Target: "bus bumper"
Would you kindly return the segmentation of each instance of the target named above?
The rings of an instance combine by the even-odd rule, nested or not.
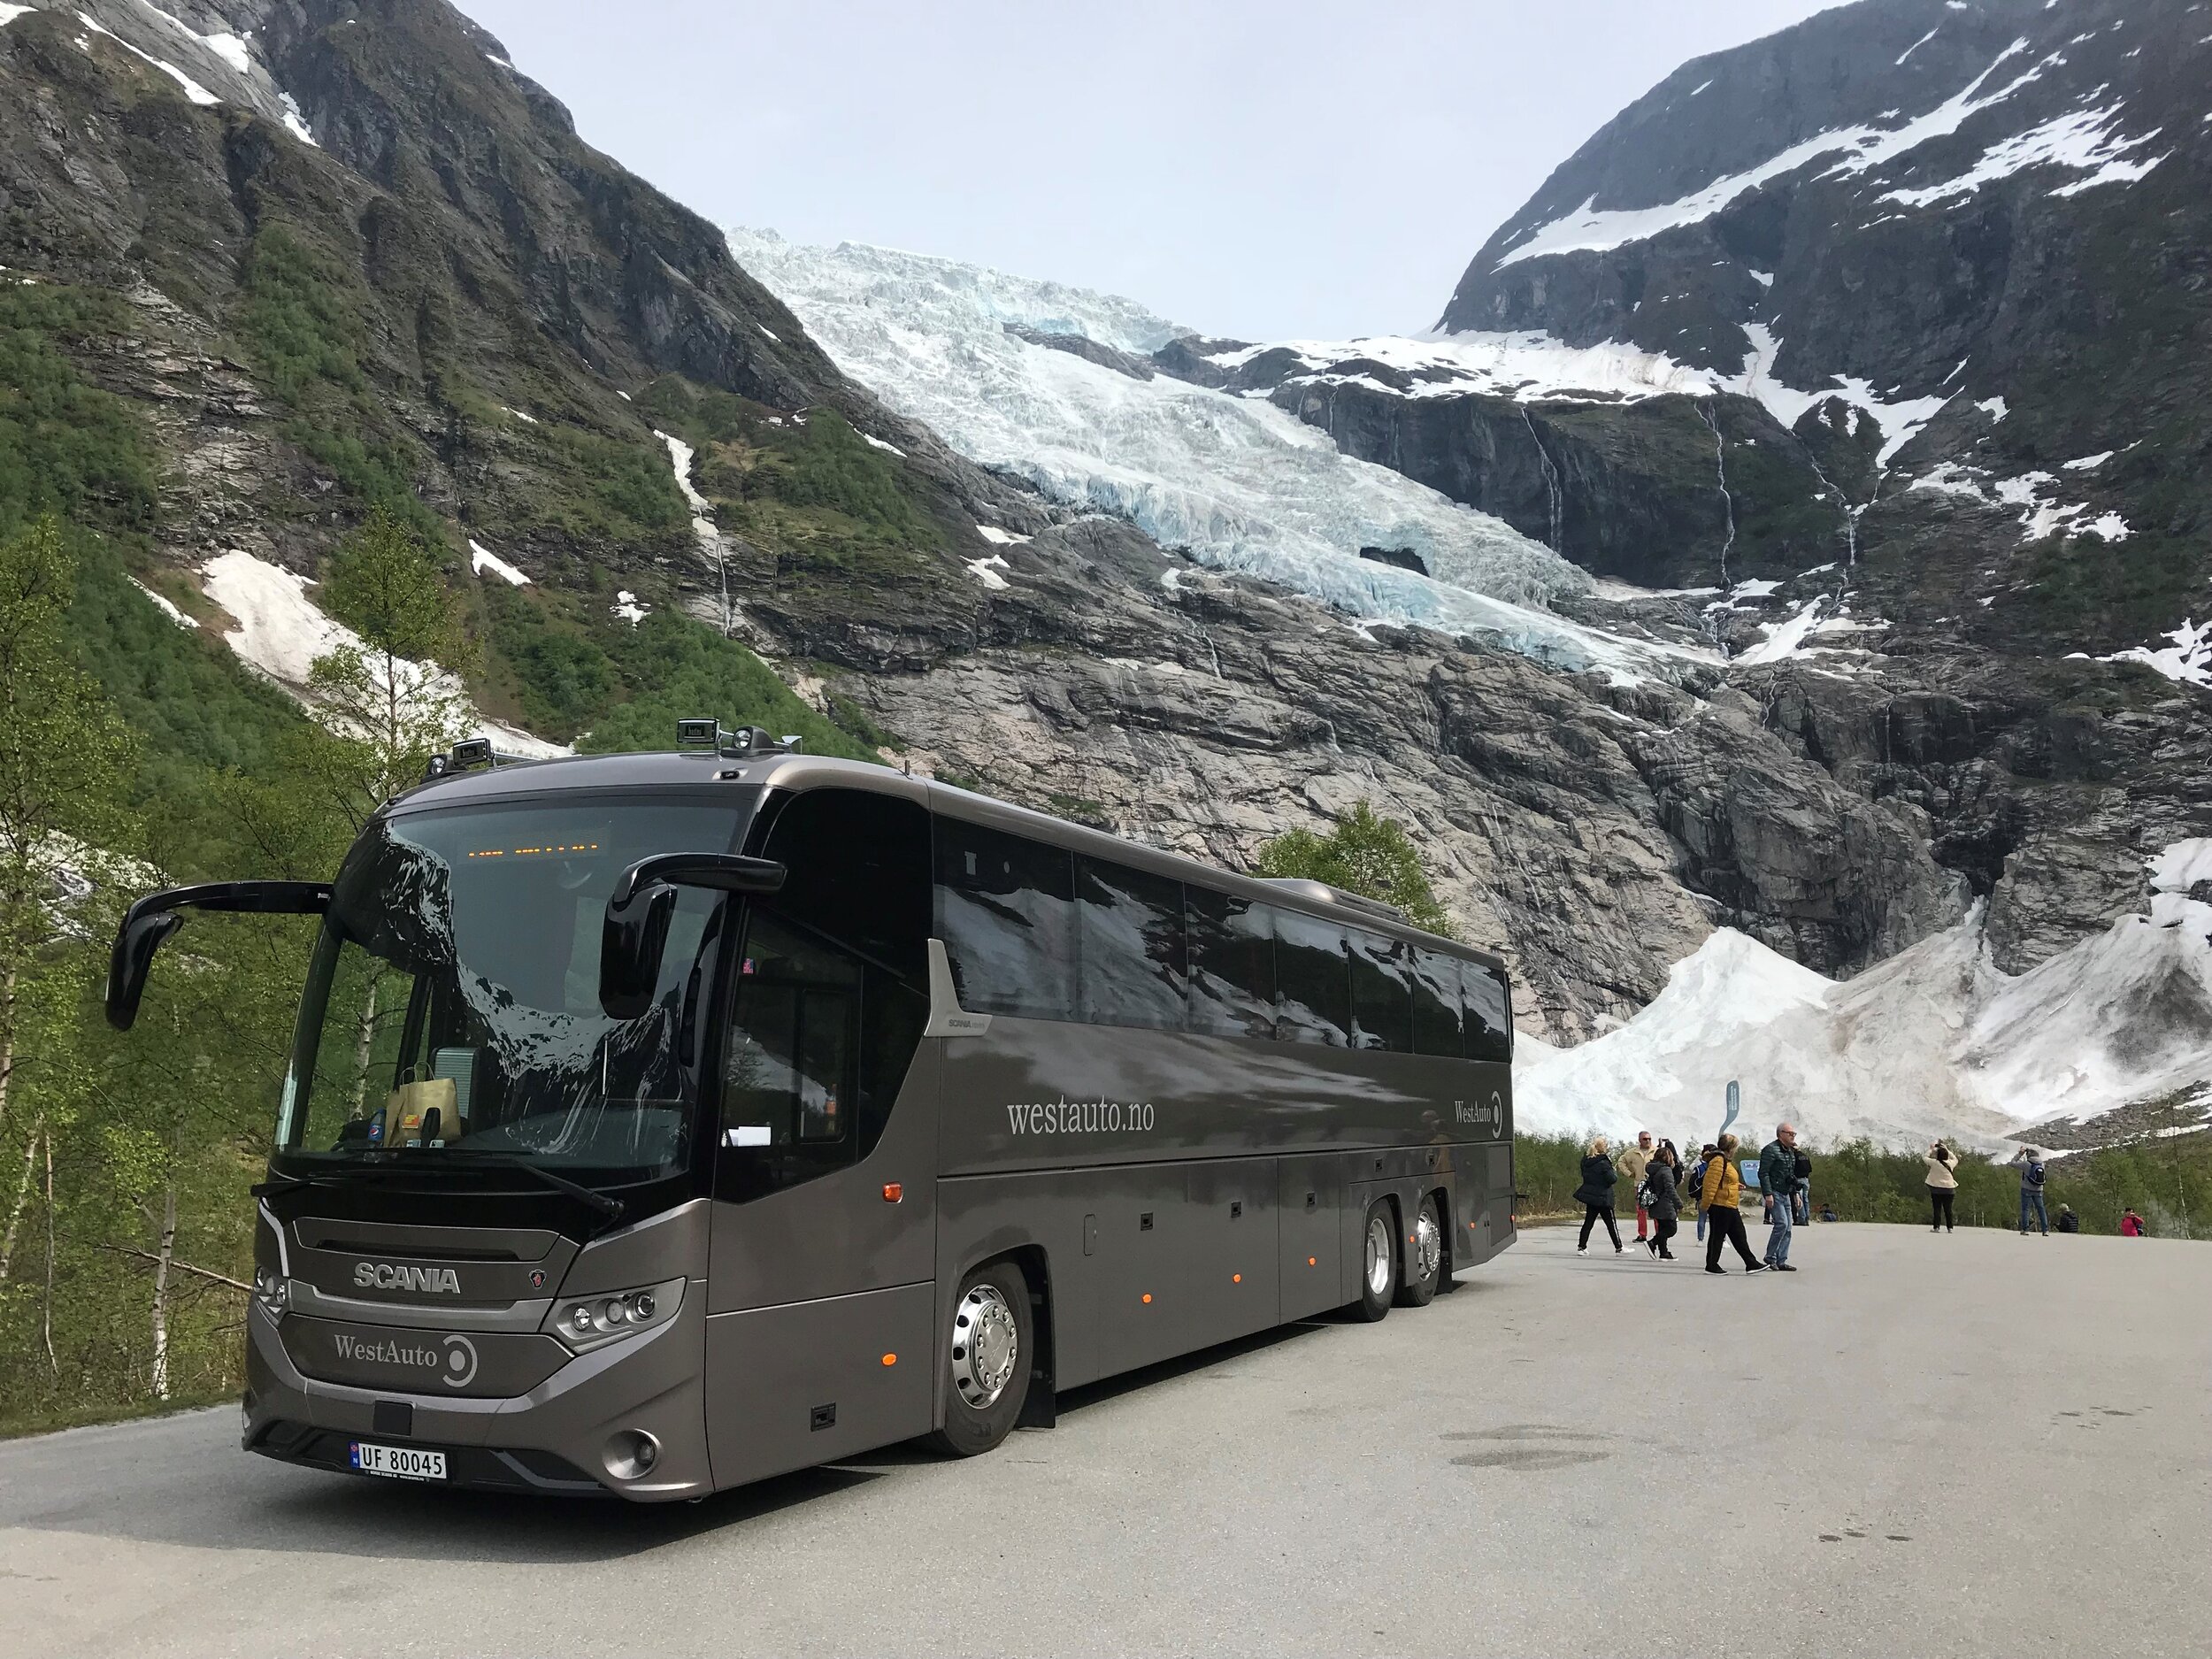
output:
[[[302,1465],[357,1473],[353,1448],[361,1442],[444,1453],[449,1486],[569,1495],[615,1495],[640,1502],[700,1497],[714,1488],[706,1441],[703,1374],[705,1296],[699,1282],[675,1318],[657,1328],[570,1359],[527,1392],[510,1398],[411,1393],[350,1386],[305,1376],[286,1349],[276,1317],[256,1300],[250,1302],[242,1444],[250,1451]],[[436,1340],[442,1333],[394,1326],[394,1337]],[[640,1448],[650,1440],[650,1466],[641,1467]]]

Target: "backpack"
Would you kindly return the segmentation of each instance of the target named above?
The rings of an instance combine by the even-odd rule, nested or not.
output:
[[[2046,1167],[2041,1160],[2030,1160],[2025,1168],[2026,1184],[2031,1189],[2040,1189],[2045,1185]]]

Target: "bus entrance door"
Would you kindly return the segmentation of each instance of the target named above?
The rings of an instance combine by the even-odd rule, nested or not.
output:
[[[755,910],[747,929],[726,1057],[710,1272],[706,1350],[709,1448],[718,1486],[747,1481],[909,1438],[931,1429],[937,1067],[934,1054],[917,1056],[926,1001],[891,972],[813,930],[765,910]]]

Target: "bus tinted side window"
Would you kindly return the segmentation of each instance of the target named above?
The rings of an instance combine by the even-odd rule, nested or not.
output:
[[[1349,936],[1354,1022],[1353,1047],[1406,1053],[1411,1050],[1411,995],[1409,985],[1409,946],[1359,932]]]
[[[1415,949],[1412,960],[1413,1037],[1415,1052],[1425,1055],[1462,1057],[1463,1050],[1461,1002],[1461,963],[1455,958],[1432,950]]]
[[[1466,1058],[1509,1064],[1511,1057],[1509,998],[1503,974],[1471,962],[1461,964],[1464,997]]]
[[[1274,1035],[1276,990],[1271,911],[1249,901],[1192,885],[1186,889],[1190,959],[1187,1029],[1195,1033],[1257,1037]]]
[[[1064,1020],[1076,1018],[1077,939],[1072,892],[1071,854],[946,817],[935,819],[935,895],[938,936],[943,940],[964,1008],[979,1012]]]
[[[1350,986],[1346,939],[1340,926],[1290,910],[1272,911],[1279,996],[1278,1035],[1286,1040],[1347,1047],[1351,1025]]]
[[[1179,1030],[1184,1023],[1186,956],[1182,884],[1179,881],[1080,856],[1076,862],[1081,967],[1081,1016],[1097,1024]]]

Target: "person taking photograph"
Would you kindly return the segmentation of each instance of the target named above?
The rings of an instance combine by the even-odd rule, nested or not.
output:
[[[1958,1183],[1955,1171],[1956,1156],[1941,1140],[1932,1144],[1924,1159],[1926,1169],[1925,1181],[1932,1201],[1932,1232],[1954,1230],[1955,1199]]]

